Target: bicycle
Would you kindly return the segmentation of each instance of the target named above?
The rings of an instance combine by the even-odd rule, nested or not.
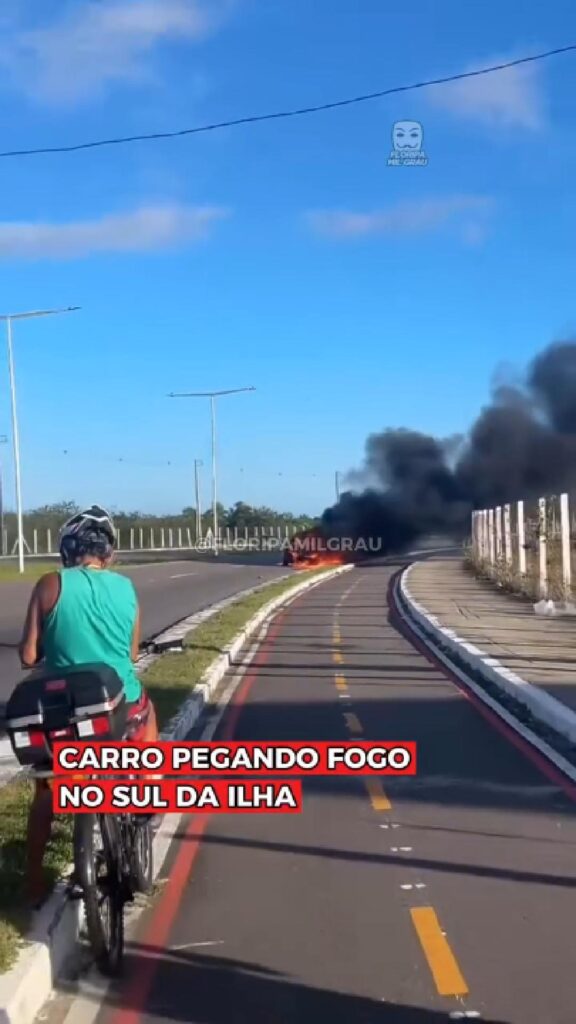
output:
[[[87,935],[97,968],[106,976],[115,977],[119,972],[124,954],[124,908],[127,903],[132,903],[136,895],[150,893],[153,883],[153,842],[150,815],[142,815],[99,813],[82,813],[75,816],[73,832],[73,883],[70,895],[73,900],[83,900]],[[55,772],[34,769],[31,775],[35,778],[52,779]],[[102,849],[97,849],[94,838],[99,831],[102,841]]]
[[[36,779],[54,779],[53,743],[65,739],[72,742],[96,735],[100,740],[137,742],[146,717],[145,705],[137,707],[128,717],[122,682],[113,669],[100,663],[81,665],[56,673],[43,673],[41,669],[17,685],[7,703],[5,723],[17,761]],[[111,976],[117,974],[122,961],[124,948],[124,907],[140,893],[149,893],[153,882],[152,831],[150,814],[104,813],[94,812],[76,814],[73,831],[74,882],[71,898],[83,900],[88,940],[101,973]],[[79,774],[82,779],[97,778],[97,772],[90,771]],[[100,846],[95,840],[96,833],[101,837]]]

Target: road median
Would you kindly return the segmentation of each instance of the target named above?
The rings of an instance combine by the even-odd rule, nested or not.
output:
[[[0,885],[0,1024],[30,1024],[51,992],[56,979],[81,938],[82,918],[81,905],[69,900],[67,877],[71,869],[71,821],[60,822],[48,855],[46,880],[55,885],[54,893],[33,920],[22,908],[24,885],[26,815],[31,789],[29,780],[18,778],[0,790],[0,810],[9,809],[9,813],[0,815],[0,872],[9,871],[10,885]],[[299,594],[352,568],[344,567],[312,571],[257,588],[236,600],[221,602],[213,616],[208,609],[183,623],[203,617],[204,621],[183,635],[181,653],[168,652],[145,659],[141,678],[158,706],[163,739],[182,740],[198,721],[218,689],[218,684],[246,642],[266,620]],[[165,819],[155,839],[155,874],[157,878],[168,849],[166,835],[176,832],[175,821]]]

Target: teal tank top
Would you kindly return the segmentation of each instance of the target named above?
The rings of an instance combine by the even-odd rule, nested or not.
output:
[[[114,572],[84,567],[75,567],[60,570],[60,598],[44,624],[42,643],[48,671],[55,671],[81,664],[103,663],[114,669],[124,684],[127,702],[137,701],[141,695],[141,685],[131,658],[131,646],[137,611],[137,599],[134,587],[130,579]]]

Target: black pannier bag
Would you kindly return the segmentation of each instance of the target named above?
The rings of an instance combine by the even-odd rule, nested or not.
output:
[[[52,750],[54,742],[76,741],[97,742],[122,740],[126,728],[127,708],[122,681],[113,669],[103,663],[77,666],[56,672],[34,675],[18,683],[6,705],[5,724],[16,758],[21,765],[48,769],[52,767]]]

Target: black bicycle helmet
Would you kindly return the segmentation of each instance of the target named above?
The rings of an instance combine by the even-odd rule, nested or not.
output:
[[[90,556],[105,560],[111,556],[116,545],[117,537],[113,521],[108,511],[94,504],[89,508],[73,516],[65,523],[60,532],[60,556],[65,567],[70,567],[75,565],[84,558]]]

